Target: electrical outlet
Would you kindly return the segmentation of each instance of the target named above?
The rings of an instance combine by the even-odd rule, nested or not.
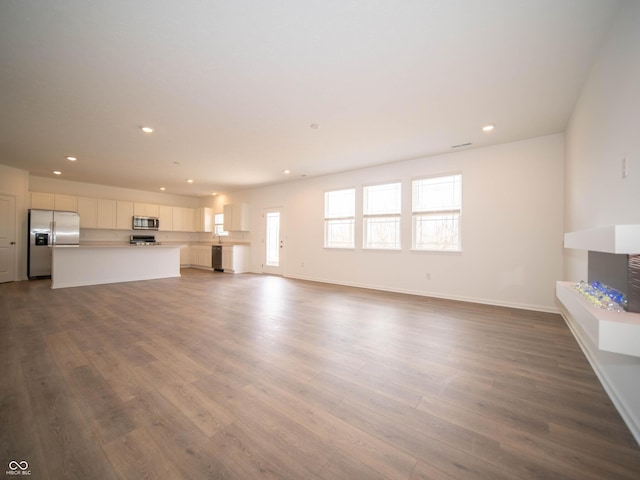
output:
[[[430,280],[431,278],[431,274],[432,273],[428,272],[425,274],[426,280]]]
[[[301,262],[301,268],[304,268],[304,262]]]

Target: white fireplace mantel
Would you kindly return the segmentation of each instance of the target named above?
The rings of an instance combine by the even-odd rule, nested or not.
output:
[[[567,233],[564,236],[564,248],[577,249],[609,253],[618,254],[640,254],[640,225],[613,225]]]

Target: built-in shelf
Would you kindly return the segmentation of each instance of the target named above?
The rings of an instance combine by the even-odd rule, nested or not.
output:
[[[567,313],[599,350],[640,357],[640,314],[636,313],[610,311],[599,308],[592,304],[580,293],[574,287],[576,283],[559,281],[556,285],[556,296],[563,306]]]
[[[608,226],[568,233],[564,235],[564,244],[565,248],[586,250],[617,254],[640,254],[640,225],[613,225]]]

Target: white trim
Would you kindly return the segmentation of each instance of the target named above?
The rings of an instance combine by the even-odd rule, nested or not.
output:
[[[364,284],[352,282],[339,282],[332,280],[308,276],[285,274],[284,277],[294,279],[337,285],[381,291],[426,297],[437,298],[448,300],[510,308],[556,314],[561,313],[557,307],[550,307],[537,305],[505,302],[497,300],[444,294],[436,292],[421,291],[408,289],[398,289],[385,287],[369,284]]]

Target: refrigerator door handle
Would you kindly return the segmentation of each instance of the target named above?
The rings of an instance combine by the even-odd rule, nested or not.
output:
[[[56,223],[57,222],[53,221],[51,223],[51,239],[50,246],[55,246],[56,242]]]

